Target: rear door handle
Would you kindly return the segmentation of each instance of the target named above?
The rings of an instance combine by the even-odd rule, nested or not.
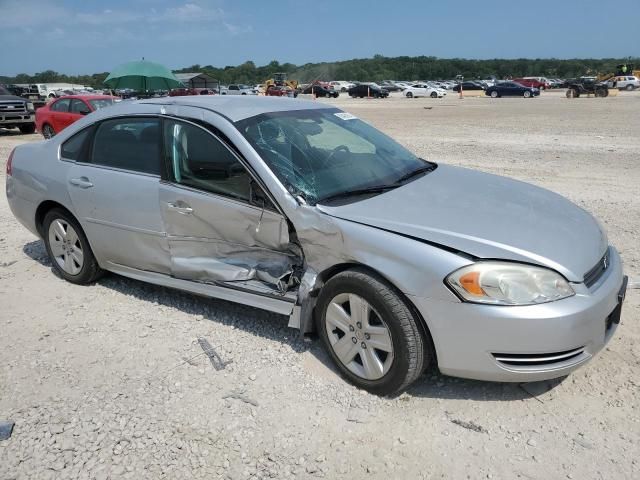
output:
[[[90,182],[88,178],[83,176],[84,177],[77,178],[73,178],[69,180],[69,183],[75,186],[85,189],[93,187],[93,183]]]
[[[167,205],[169,209],[181,214],[189,215],[193,213],[193,209],[188,205],[183,203],[179,204],[168,202]]]

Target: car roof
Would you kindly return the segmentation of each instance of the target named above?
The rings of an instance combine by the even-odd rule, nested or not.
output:
[[[152,99],[140,100],[132,102],[142,104],[177,105],[207,109],[226,117],[234,122],[266,113],[289,111],[333,108],[323,103],[282,97],[260,96],[254,95],[250,96],[238,95],[214,95],[212,96],[166,97]]]

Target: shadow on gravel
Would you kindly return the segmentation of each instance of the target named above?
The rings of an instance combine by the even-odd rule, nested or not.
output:
[[[251,307],[218,299],[212,299],[174,289],[159,286],[110,273],[109,272],[96,283],[125,295],[132,296],[141,301],[178,309],[183,312],[192,315],[201,315],[203,319],[234,327],[249,333],[290,345],[295,352],[314,351],[318,349],[311,348],[312,344],[301,339],[297,331],[287,327],[288,317]],[[25,254],[42,265],[50,268],[54,272],[43,241],[38,240],[26,244],[22,249]]]
[[[17,129],[13,129],[9,130],[9,129],[0,128],[0,136],[4,136],[8,137],[13,136],[20,136],[25,135]]]
[[[151,284],[109,273],[96,282],[100,285],[144,302],[175,308],[190,315],[200,315],[206,320],[234,327],[251,334],[288,345],[298,353],[309,352],[321,364],[337,376],[341,375],[319,341],[304,341],[296,331],[287,327],[288,317],[247,306],[221,300],[202,297],[193,294]],[[558,386],[566,377],[550,381],[534,382],[525,384],[489,382],[462,379],[441,375],[435,368],[431,368],[406,391],[408,395],[414,397],[449,399],[468,399],[478,401],[512,401],[536,398],[542,402],[541,398]],[[23,251],[27,256],[55,272],[52,267],[43,242],[39,240],[28,243],[23,247]]]
[[[544,404],[543,398],[563,382],[566,377],[544,381],[524,383],[510,383],[478,381],[445,376],[431,368],[424,376],[419,379],[407,390],[407,394],[414,397],[483,401],[508,401],[525,400],[535,398]]]

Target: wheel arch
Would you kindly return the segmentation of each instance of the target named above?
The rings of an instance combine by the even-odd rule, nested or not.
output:
[[[45,200],[39,204],[36,210],[35,215],[35,225],[38,232],[41,237],[44,238],[43,224],[46,214],[54,208],[58,208],[63,210],[75,218],[75,216],[70,212],[68,208],[58,202],[50,200]]]
[[[347,262],[334,265],[318,273],[316,278],[315,287],[311,292],[313,303],[311,308],[310,317],[306,322],[302,319],[305,324],[300,325],[301,334],[313,332],[315,328],[317,310],[316,309],[316,301],[323,287],[330,279],[343,272],[351,270],[363,272],[381,281],[394,291],[415,316],[425,343],[428,343],[431,348],[432,358],[433,365],[437,366],[437,353],[430,329],[426,320],[416,306],[404,292],[394,284],[394,282],[381,272],[373,267],[357,262]]]

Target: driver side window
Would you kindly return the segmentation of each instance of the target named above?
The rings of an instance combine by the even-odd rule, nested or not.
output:
[[[164,127],[165,150],[170,166],[171,175],[176,183],[212,193],[245,201],[250,202],[252,178],[245,168],[228,148],[209,132],[195,125],[172,120],[165,120]]]

